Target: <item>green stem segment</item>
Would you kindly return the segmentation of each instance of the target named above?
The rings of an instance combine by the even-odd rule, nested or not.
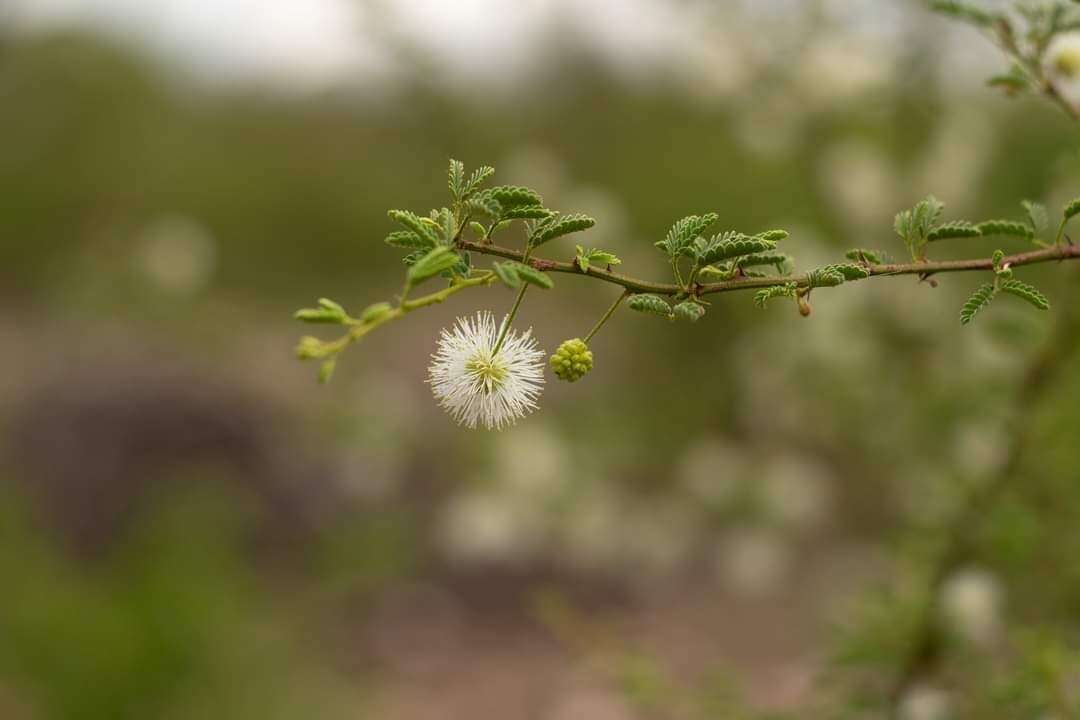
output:
[[[492,352],[494,354],[500,350],[505,340],[511,325],[519,309],[525,294],[528,288],[528,283],[523,282],[521,287],[518,292],[513,305],[509,313],[504,320],[500,328],[500,332]]]
[[[511,309],[501,326],[499,334],[492,352],[493,355],[499,351],[503,345],[512,323],[520,307],[529,284],[523,281]],[[527,244],[524,252],[522,253],[520,262],[527,264],[532,248],[532,244]]]
[[[584,339],[586,346],[590,341],[611,317],[620,305],[631,293],[627,290],[622,293],[609,308]]]
[[[496,278],[495,274],[489,271],[468,279],[460,280],[442,290],[411,300],[402,300],[399,306],[388,310],[383,314],[367,322],[356,320],[350,321],[352,326],[348,333],[335,341],[324,344],[320,357],[326,358],[339,353],[354,342],[358,341],[375,329],[387,323],[398,319],[414,310],[443,302],[451,296],[468,288],[493,284]]]
[[[1066,217],[1061,221],[1058,229],[1057,236],[1056,234],[1054,245],[1059,246],[1064,236],[1066,227],[1070,218]]]

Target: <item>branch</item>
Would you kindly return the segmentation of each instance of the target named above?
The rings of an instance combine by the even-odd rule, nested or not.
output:
[[[537,270],[590,276],[622,287],[634,293],[651,293],[670,296],[685,292],[683,288],[671,283],[652,282],[593,267],[584,272],[575,262],[563,262],[529,257],[526,262]],[[919,275],[925,277],[941,273],[977,271],[994,271],[994,264],[991,257],[959,260],[932,261],[892,264],[862,264],[874,276]],[[801,289],[811,286],[808,274],[792,276],[781,276],[766,278],[749,278],[694,285],[695,295],[704,295],[742,290],[759,289],[796,282]],[[1002,266],[1016,267],[1047,262],[1080,259],[1080,245],[1060,245],[1053,247],[1006,256],[1001,262]],[[517,250],[479,242],[459,241],[459,247],[474,252],[519,261],[523,260],[524,254]]]

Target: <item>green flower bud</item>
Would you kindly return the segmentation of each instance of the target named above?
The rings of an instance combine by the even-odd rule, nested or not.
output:
[[[314,359],[322,357],[325,353],[324,343],[317,338],[309,336],[304,336],[300,341],[296,349],[296,354],[299,359],[304,360]]]
[[[593,355],[584,341],[577,338],[562,342],[558,349],[551,357],[549,361],[553,371],[558,378],[570,382],[575,382],[588,373],[593,367]]]

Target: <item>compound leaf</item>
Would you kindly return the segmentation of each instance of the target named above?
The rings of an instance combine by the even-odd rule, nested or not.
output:
[[[986,236],[1012,236],[1025,238],[1029,238],[1033,237],[1033,232],[1031,227],[1024,223],[1015,221],[1003,220],[990,220],[979,224],[978,229],[981,235]]]
[[[1038,309],[1043,310],[1048,310],[1050,305],[1048,300],[1039,290],[1032,286],[1017,280],[1008,280],[1000,284],[1000,291],[1014,295],[1023,299]]]
[[[426,280],[454,267],[460,262],[460,256],[448,247],[440,246],[433,249],[416,260],[409,268],[407,275],[407,283],[410,287],[418,285]]]
[[[769,300],[780,297],[795,297],[798,287],[796,283],[785,283],[787,284],[772,286],[761,290],[756,293],[754,299],[754,304],[761,308],[765,308]]]
[[[931,231],[927,237],[927,241],[936,241],[946,239],[976,237],[983,235],[979,227],[967,221],[956,221],[943,224]]]
[[[579,214],[559,215],[555,214],[535,225],[530,233],[529,242],[531,246],[536,247],[556,238],[591,228],[595,225],[595,220],[587,215]]]
[[[982,311],[993,299],[996,293],[993,284],[988,283],[979,287],[965,303],[961,311],[960,316],[961,324],[966,325],[970,323],[980,311]]]
[[[661,296],[653,294],[636,294],[631,297],[628,302],[628,306],[633,310],[638,312],[657,315],[671,319],[673,315],[671,307],[667,301]]]
[[[669,231],[665,239],[656,243],[657,247],[666,251],[671,258],[677,257],[709,227],[718,220],[718,215],[714,213],[708,213],[701,216],[694,215],[685,217],[677,221]]]

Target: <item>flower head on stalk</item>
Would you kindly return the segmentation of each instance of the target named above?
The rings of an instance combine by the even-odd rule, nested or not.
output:
[[[509,329],[499,346],[500,328],[490,312],[480,312],[473,318],[460,318],[451,330],[443,330],[429,370],[429,383],[438,402],[458,423],[473,429],[482,423],[487,429],[499,429],[512,424],[534,410],[543,385],[544,352],[538,348],[530,330],[521,335]]]

